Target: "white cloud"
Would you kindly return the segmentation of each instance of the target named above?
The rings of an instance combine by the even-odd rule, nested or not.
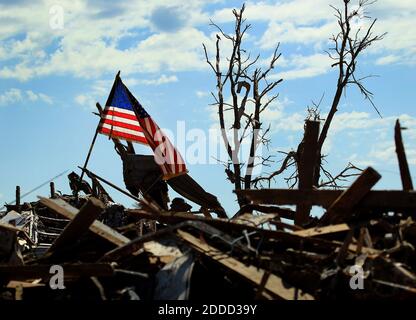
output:
[[[159,78],[155,79],[141,79],[136,82],[139,84],[150,85],[157,86],[170,83],[178,82],[178,80],[177,76],[173,75],[169,76],[162,74]]]
[[[80,94],[75,97],[75,102],[80,105],[85,107],[89,106],[87,107],[93,108],[95,103],[94,100],[94,98],[90,95],[82,94]]]
[[[301,26],[294,23],[286,22],[281,23],[272,21],[263,35],[259,42],[261,48],[266,49],[274,48],[277,42],[285,43],[291,43],[314,44],[326,41],[329,42],[329,38],[336,28],[335,22],[328,22],[321,26]]]
[[[11,63],[4,65],[0,70],[0,77],[17,79],[24,81],[36,77],[54,74],[70,74],[78,77],[97,78],[106,73],[113,73],[117,70],[122,70],[124,74],[146,72],[199,70],[206,67],[203,60],[201,43],[208,40],[203,33],[191,25],[207,20],[201,10],[203,2],[196,0],[185,3],[173,0],[168,6],[162,1],[118,3],[106,4],[106,10],[85,1],[59,1],[64,10],[64,28],[60,30],[52,30],[49,26],[48,8],[54,3],[52,1],[36,2],[23,6],[6,6],[1,10],[0,17],[13,17],[13,20],[2,23],[0,18],[0,29],[7,24],[13,24],[14,28],[5,33],[0,33],[0,59],[5,60],[14,59]],[[154,32],[145,37],[141,36],[151,28],[154,10],[166,7],[167,13],[172,6],[189,16],[176,32]],[[129,47],[122,47],[119,42],[126,37],[132,37]],[[13,37],[19,34],[26,34],[22,41]],[[173,75],[168,79],[161,79],[160,82],[174,81]],[[174,20],[175,16],[168,16],[164,20]],[[170,22],[158,21],[162,24]]]
[[[209,12],[204,1],[200,0],[181,1],[171,0],[168,6],[164,0],[106,3],[105,9],[98,1],[90,2],[83,0],[63,0],[58,2],[64,10],[64,29],[54,31],[49,25],[50,16],[49,9],[57,1],[51,0],[29,2],[24,5],[2,4],[0,12],[0,61],[4,62],[0,68],[0,77],[25,81],[35,77],[66,74],[87,78],[98,78],[104,74],[112,74],[117,70],[122,70],[124,74],[174,72],[206,69],[200,44],[212,45],[212,35],[207,36],[198,27],[207,24],[209,16],[218,23],[233,21],[232,8],[223,8],[214,12]],[[320,55],[334,28],[335,19],[328,0],[294,0],[272,3],[247,1],[246,17],[251,24],[260,21],[267,23],[267,29],[257,42],[262,49],[269,49],[278,42],[305,45],[315,48],[315,53]],[[379,64],[401,63],[416,64],[416,33],[412,32],[414,24],[413,20],[416,13],[414,2],[407,0],[396,1],[384,0],[374,4],[371,9],[373,16],[379,18],[375,31],[380,32],[389,31],[386,39],[368,50],[376,56],[375,61]],[[315,76],[329,71],[317,61],[311,65],[287,70],[285,74],[287,79]],[[255,35],[250,34],[250,38],[255,39]]]
[[[26,101],[33,102],[40,101],[51,105],[53,101],[52,98],[45,94],[41,93],[36,93],[31,90],[23,91],[17,88],[11,88],[0,95],[0,106],[13,105],[14,103]]]
[[[28,89],[25,93],[30,101],[40,101],[44,102],[48,104],[52,104],[53,102],[52,98],[42,93],[34,93],[33,91],[29,90]]]
[[[201,98],[209,96],[209,92],[197,90],[195,93],[199,99],[200,98]]]
[[[282,65],[283,71],[274,74],[268,77],[269,79],[274,80],[282,78],[285,80],[292,80],[300,78],[306,78],[313,77],[327,73],[331,70],[331,65],[332,61],[327,54],[321,54],[318,53],[307,56],[303,55],[293,55],[284,60]],[[278,66],[280,62],[280,58],[278,64]]]
[[[22,93],[20,89],[13,88],[8,90],[7,91],[0,95],[0,105],[9,105],[19,101],[23,100],[23,98]]]
[[[394,63],[400,60],[400,57],[395,55],[391,55],[393,54],[385,56],[384,56],[377,59],[376,62],[377,65],[384,65]]]
[[[290,1],[278,2],[274,4],[268,4],[264,2],[257,2],[251,1],[246,3],[246,16],[249,21],[282,21],[297,22],[307,24],[318,21],[332,13],[327,0],[317,0],[313,1],[307,0],[296,0]],[[233,21],[233,17],[231,12],[232,8],[224,8],[217,11],[214,15],[213,20],[220,23]]]
[[[322,0],[293,0],[271,4],[251,1],[246,4],[246,16],[250,22],[263,21],[268,23],[268,27],[259,41],[260,47],[268,49],[274,47],[278,42],[287,43],[296,43],[300,45],[312,45],[321,51],[322,44],[327,42],[333,33],[337,31],[334,14],[329,5],[332,4],[336,6],[342,4],[334,1]],[[377,55],[383,54],[386,58],[380,57],[375,60],[380,64],[398,63],[416,65],[416,35],[414,31],[414,17],[416,13],[416,7],[413,0],[384,0],[376,2],[366,9],[366,14],[378,19],[374,29],[374,34],[380,34],[388,32],[384,40],[376,43],[368,49],[368,52]],[[215,13],[213,20],[220,23],[233,21],[231,8],[223,8]],[[351,1],[350,8],[356,7],[358,1]]]

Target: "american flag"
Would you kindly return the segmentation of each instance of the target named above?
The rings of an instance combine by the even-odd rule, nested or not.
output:
[[[123,83],[118,74],[107,102],[105,110],[109,110],[110,120],[107,115],[101,121],[100,128],[100,132],[104,134],[103,129],[114,137],[116,131],[118,137],[128,140],[140,142],[149,145],[155,153],[155,160],[162,170],[163,175],[163,179],[167,180],[176,176],[187,173],[187,169],[184,161],[180,154],[142,106]],[[120,127],[119,121],[109,123],[114,112],[113,108],[117,108],[116,112],[123,108],[124,120],[127,115],[129,120],[133,122],[127,124],[133,127],[126,127],[126,120],[125,119]]]
[[[99,133],[105,134],[113,138],[136,142],[144,144],[148,144],[146,137],[133,109],[132,103],[130,101],[121,79],[117,76],[102,114],[99,126]]]

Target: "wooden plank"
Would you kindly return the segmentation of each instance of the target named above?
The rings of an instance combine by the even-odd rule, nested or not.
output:
[[[403,190],[413,190],[413,187],[411,175],[406,156],[401,133],[401,128],[399,120],[397,118],[395,128],[395,136],[394,134],[396,150],[399,166],[401,179],[403,187]]]
[[[44,287],[45,285],[45,284],[33,282],[17,281],[12,280],[12,281],[9,282],[6,287],[8,288],[15,289],[19,287],[25,288]]]
[[[295,231],[294,230],[293,234],[303,237],[311,237],[329,234],[347,231],[351,229],[349,227],[347,224],[343,223],[341,224],[333,225],[321,227],[317,227],[303,230]]]
[[[236,259],[221,251],[199,240],[199,239],[184,231],[178,229],[179,236],[199,252],[200,252],[229,269],[230,271],[235,272],[253,284],[260,287],[266,271],[251,265],[247,266]],[[295,300],[296,288],[287,286],[287,284],[284,284],[282,279],[274,274],[270,274],[264,286],[264,289],[285,300]],[[314,300],[313,296],[306,293],[302,293],[299,289],[298,296],[298,300]]]
[[[327,208],[342,194],[343,190],[329,190],[325,189],[315,190],[276,189],[275,189],[261,189],[257,190],[239,190],[234,192],[243,194],[250,201],[256,204],[279,205],[296,205],[305,201],[309,201],[313,204]],[[410,209],[416,209],[416,191],[386,190],[378,190],[376,191],[371,191],[364,197],[360,203],[360,208],[369,210],[398,211]]]
[[[16,232],[23,232],[24,230],[18,227],[16,227],[8,223],[2,222],[0,220],[0,229]]]
[[[353,213],[352,210],[364,197],[371,189],[380,179],[381,175],[371,167],[367,167],[361,174],[353,183],[350,187],[341,194],[334,202],[322,217],[319,223],[320,225],[325,224],[333,224],[340,223],[344,221]]]
[[[239,217],[232,220],[232,221],[236,223],[254,226],[257,227],[262,225],[280,216],[277,214],[270,214],[254,215],[250,213],[245,213],[245,214],[238,216]]]
[[[256,211],[264,213],[273,214],[278,214],[280,218],[290,219],[293,220],[294,218],[295,212],[289,209],[272,206],[267,206],[251,204],[249,204],[241,207],[233,217],[231,218],[232,220],[237,218],[241,215],[245,213],[252,213],[252,211]]]
[[[299,178],[298,189],[302,190],[306,189],[309,190],[313,187],[315,168],[317,163],[318,149],[319,125],[319,121],[306,121],[305,126],[305,131],[299,156],[299,161],[298,168]],[[301,226],[305,224],[309,221],[309,216],[312,205],[306,201],[305,202],[298,204],[296,208],[295,220],[295,225]]]
[[[56,253],[60,249],[67,246],[71,244],[80,238],[84,234],[88,231],[91,225],[105,209],[105,205],[99,200],[95,198],[91,197],[83,206],[75,216],[71,222],[67,224],[67,225],[59,237],[53,242],[51,246],[47,252],[47,254]]]
[[[280,221],[272,220],[268,222],[273,225],[282,230],[284,229],[295,230],[293,231],[303,230],[303,228],[299,226],[294,225],[282,222]]]
[[[110,242],[118,246],[124,245],[131,240],[106,225],[98,221],[94,221],[92,225],[90,225],[89,229],[96,234]],[[63,200],[59,198],[55,199],[51,199],[42,197],[39,197],[41,203],[58,214],[59,214],[71,220],[73,220],[78,213],[78,209],[75,208]]]

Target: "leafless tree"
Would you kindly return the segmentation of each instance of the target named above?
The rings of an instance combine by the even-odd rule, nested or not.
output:
[[[359,89],[361,93],[371,104],[377,113],[381,116],[372,99],[373,95],[364,85],[363,81],[371,76],[358,77],[357,72],[358,59],[366,49],[376,42],[382,40],[386,34],[376,35],[373,34],[373,28],[377,20],[368,16],[366,10],[376,0],[359,0],[358,5],[351,10],[351,0],[343,0],[343,9],[330,6],[334,9],[339,29],[339,32],[331,37],[333,45],[327,53],[334,62],[331,67],[338,67],[338,78],[335,93],[332,101],[330,110],[324,122],[318,141],[318,149],[319,159],[322,159],[322,149],[328,135],[331,124],[338,109],[339,103],[342,95],[350,85],[355,86]],[[315,185],[319,186],[320,175],[322,167],[320,162],[315,171]],[[347,166],[348,170],[353,167]]]
[[[212,22],[211,23],[218,31],[216,45],[215,61],[210,60],[207,48],[203,44],[206,60],[216,77],[216,92],[212,94],[215,100],[214,104],[217,108],[222,138],[228,154],[228,160],[225,164],[227,177],[233,183],[236,190],[249,189],[253,186],[253,171],[257,158],[263,166],[270,162],[270,157],[265,157],[256,153],[260,144],[267,145],[269,141],[268,137],[270,126],[262,131],[263,127],[261,115],[279,95],[272,93],[282,79],[268,82],[267,77],[274,68],[276,63],[280,56],[278,52],[279,45],[277,45],[267,67],[263,68],[259,67],[259,54],[253,60],[242,46],[245,34],[250,27],[243,17],[245,7],[244,4],[240,10],[232,10],[235,19],[234,30],[232,34],[225,33],[222,28]],[[250,139],[250,150],[247,160],[240,159],[240,147],[244,139]],[[224,60],[221,54],[221,44],[223,40],[231,44],[231,55]],[[228,111],[232,114],[232,123],[231,128],[227,128],[225,116]],[[239,206],[245,205],[245,198],[238,197]],[[231,103],[227,102],[228,95],[231,99]]]
[[[332,100],[330,110],[325,119],[322,119],[319,113],[319,108],[323,95],[319,103],[313,103],[312,107],[308,108],[308,115],[306,120],[323,121],[323,126],[318,138],[317,157],[318,161],[315,167],[314,182],[314,187],[340,187],[339,183],[346,181],[347,178],[357,175],[362,170],[350,163],[338,174],[333,175],[325,169],[324,162],[325,155],[322,154],[322,149],[328,135],[333,120],[338,108],[343,93],[345,94],[348,87],[353,86],[357,87],[361,93],[371,104],[377,113],[381,116],[372,99],[373,95],[365,86],[363,81],[371,76],[358,77],[357,73],[358,59],[367,48],[377,41],[382,40],[385,34],[377,35],[373,35],[373,28],[377,19],[373,19],[367,15],[366,10],[376,0],[359,0],[357,5],[352,10],[351,0],[342,0],[343,5],[341,9],[331,6],[334,10],[339,32],[330,38],[333,45],[327,53],[334,62],[331,67],[337,67],[338,73],[338,77],[336,85],[335,93]],[[253,182],[255,186],[260,185],[264,186],[264,182],[269,184],[277,177],[291,167],[293,168],[290,174],[285,179],[290,187],[294,187],[298,181],[298,161],[303,148],[303,140],[298,146],[297,150],[286,153],[285,157],[281,162],[281,166],[269,175],[256,178]],[[321,180],[322,175],[325,179]]]
[[[267,135],[270,127],[261,134],[262,124],[261,113],[279,96],[272,92],[282,80],[268,81],[267,77],[274,68],[276,63],[280,56],[277,45],[268,65],[263,71],[259,66],[259,55],[252,60],[242,47],[244,36],[250,27],[243,18],[245,8],[244,4],[240,10],[232,10],[235,18],[234,34],[226,34],[217,24],[210,22],[218,31],[216,43],[216,52],[215,59],[210,60],[205,44],[204,47],[205,57],[216,77],[216,92],[212,94],[215,100],[214,104],[218,109],[219,122],[222,133],[222,137],[229,159],[225,164],[227,177],[233,183],[236,190],[269,186],[284,173],[290,172],[283,178],[291,188],[296,186],[299,180],[299,160],[303,152],[304,140],[300,142],[296,150],[284,152],[285,156],[271,172],[265,175],[253,177],[254,160],[259,159],[261,164],[270,166],[272,162],[270,156],[265,157],[257,154],[257,149],[260,144],[268,145],[270,141]],[[374,35],[373,30],[376,20],[369,17],[366,12],[367,7],[374,3],[374,0],[358,0],[358,5],[352,9],[352,0],[342,0],[342,8],[333,7],[339,31],[330,38],[333,44],[327,53],[334,62],[331,67],[337,68],[338,74],[335,91],[329,112],[323,120],[319,113],[320,101],[309,108],[306,120],[322,121],[323,125],[318,137],[317,150],[317,161],[314,171],[313,186],[318,187],[340,187],[339,184],[360,173],[361,169],[350,163],[339,173],[334,175],[325,169],[325,156],[321,153],[342,96],[351,85],[357,87],[361,93],[372,105],[378,114],[380,114],[372,100],[373,95],[365,86],[363,81],[371,76],[358,77],[358,59],[369,46],[383,38],[385,34]],[[251,141],[250,155],[245,163],[239,157],[241,142],[248,137]],[[220,44],[222,40],[230,42],[232,48],[230,56],[226,60],[222,59]],[[225,113],[231,111],[233,122],[230,129],[226,127]],[[253,112],[249,112],[247,107],[248,103],[253,103],[254,108]],[[241,206],[245,204],[245,200],[239,197],[238,201]],[[228,95],[232,97],[230,103],[225,99]],[[232,138],[227,135],[228,131],[232,131]],[[221,69],[226,61],[226,68]]]

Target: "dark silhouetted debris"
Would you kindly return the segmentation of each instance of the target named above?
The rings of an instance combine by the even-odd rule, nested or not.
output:
[[[240,199],[244,198],[246,203],[237,213],[227,215],[215,196],[208,193],[188,175],[183,175],[164,182],[152,158],[134,155],[134,149],[128,147],[123,155],[124,179],[128,191],[84,168],[85,176],[92,180],[90,184],[73,172],[68,176],[73,194],[65,195],[55,191],[55,185],[51,184],[50,197],[39,197],[39,201],[24,204],[20,200],[20,188],[16,188],[17,202],[6,206],[6,210],[0,213],[0,300],[149,300],[158,299],[201,300],[214,296],[218,299],[247,299],[328,300],[345,298],[358,300],[395,298],[399,299],[416,298],[416,196],[411,179],[398,124],[395,133],[403,190],[371,190],[382,176],[372,167],[362,171],[349,187],[343,190],[318,189],[313,184],[314,166],[309,163],[301,163],[298,189],[278,189],[236,190]],[[300,161],[306,162],[315,155],[316,126],[305,126],[306,133]],[[103,185],[107,185],[137,201],[137,206],[129,209],[115,202]],[[170,186],[185,198],[202,207],[196,212],[182,197],[169,201],[167,186]],[[312,206],[321,206],[325,213],[319,218],[310,216]]]

